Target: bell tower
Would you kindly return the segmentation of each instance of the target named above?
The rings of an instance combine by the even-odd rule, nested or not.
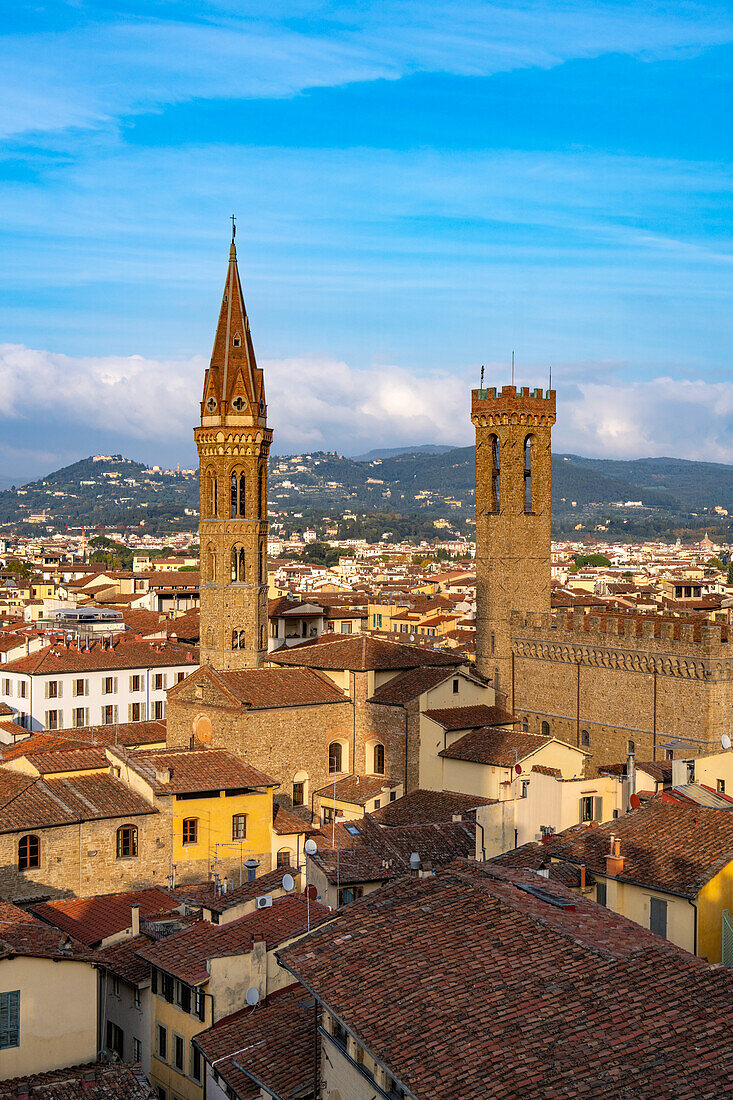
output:
[[[551,430],[556,418],[556,392],[505,386],[498,392],[496,388],[472,390],[471,420],[476,430],[476,514],[477,668],[497,689],[497,703],[513,708],[511,662],[510,616],[512,611],[550,611],[551,509]]]
[[[259,667],[267,651],[267,514],[268,456],[273,434],[268,427],[263,373],[257,366],[239,276],[233,230],[227,275],[210,364],[205,374],[200,425],[193,430],[199,457],[200,490],[199,535],[200,542],[201,596],[200,661],[222,671]]]

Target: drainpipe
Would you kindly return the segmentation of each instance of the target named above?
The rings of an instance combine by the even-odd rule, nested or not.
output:
[[[404,737],[405,741],[404,758],[404,776],[403,795],[407,794],[408,770],[408,721],[409,717],[406,703],[403,708],[404,710]]]
[[[697,957],[698,951],[698,909],[694,900],[688,898],[688,903],[692,906],[694,913],[693,938],[693,954]]]

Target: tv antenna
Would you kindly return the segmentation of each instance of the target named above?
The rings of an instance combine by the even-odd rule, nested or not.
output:
[[[515,375],[515,352],[516,351],[512,350],[512,354],[511,377],[511,383],[514,387]]]
[[[484,371],[485,369],[483,364],[481,365],[480,374],[480,388],[483,389],[484,385]]]

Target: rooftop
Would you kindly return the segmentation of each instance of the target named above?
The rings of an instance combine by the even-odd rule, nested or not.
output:
[[[479,704],[468,706],[429,710],[425,712],[426,716],[442,726],[447,730],[473,729],[483,727],[517,725],[521,720],[501,707]]]
[[[110,757],[119,759],[148,783],[154,793],[164,795],[278,786],[277,780],[247,764],[238,757],[222,749],[179,749],[139,750],[132,752],[110,746],[107,750]]]
[[[479,796],[447,791],[435,791],[423,789],[415,789],[402,797],[372,812],[371,817],[381,825],[390,826],[432,824],[453,822],[453,815],[470,815],[478,806],[494,804],[496,800]]]
[[[156,1095],[139,1067],[122,1063],[102,1064],[97,1062],[84,1065],[0,1081],[0,1100],[17,1100],[21,1096],[27,1096],[29,1100],[154,1100]],[[27,1091],[18,1091],[22,1085],[27,1086]]]
[[[470,731],[446,748],[440,751],[438,755],[445,758],[504,767],[514,767],[518,761],[523,760],[551,742],[553,738],[521,732],[522,731],[483,727]]]
[[[268,655],[268,660],[277,664],[334,670],[348,669],[353,671],[409,669],[428,666],[455,666],[463,663],[461,659],[444,652],[375,638],[365,634],[341,635],[343,634],[322,634],[319,638],[306,641],[287,649],[278,650]]]
[[[177,906],[168,893],[161,889],[151,888],[142,890],[98,895],[87,898],[69,898],[45,902],[32,907],[32,912],[45,921],[66,932],[88,946],[96,945],[105,939],[129,929],[132,924],[131,906],[139,904],[141,920],[165,912],[172,912]]]
[[[49,778],[22,775],[0,768],[0,833],[72,824],[82,821],[134,816],[158,812],[142,796],[128,789],[117,779],[106,773],[89,773],[67,777]]]

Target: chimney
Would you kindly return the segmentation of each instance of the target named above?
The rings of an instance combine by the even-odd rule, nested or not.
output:
[[[624,867],[625,859],[621,854],[620,839],[611,835],[610,842],[610,853],[606,855],[606,872],[609,877],[615,877],[622,873]]]
[[[155,777],[157,782],[161,784],[167,784],[170,782],[172,775],[172,770],[169,768],[156,767]]]
[[[585,865],[581,865],[579,870],[580,874],[580,889],[585,891],[586,885],[586,870]]]
[[[246,860],[244,864],[247,870],[247,882],[254,882],[256,878],[257,869],[259,865],[259,861],[252,858]]]
[[[140,907],[138,903],[131,905],[131,933],[133,937],[139,936],[140,932]]]

